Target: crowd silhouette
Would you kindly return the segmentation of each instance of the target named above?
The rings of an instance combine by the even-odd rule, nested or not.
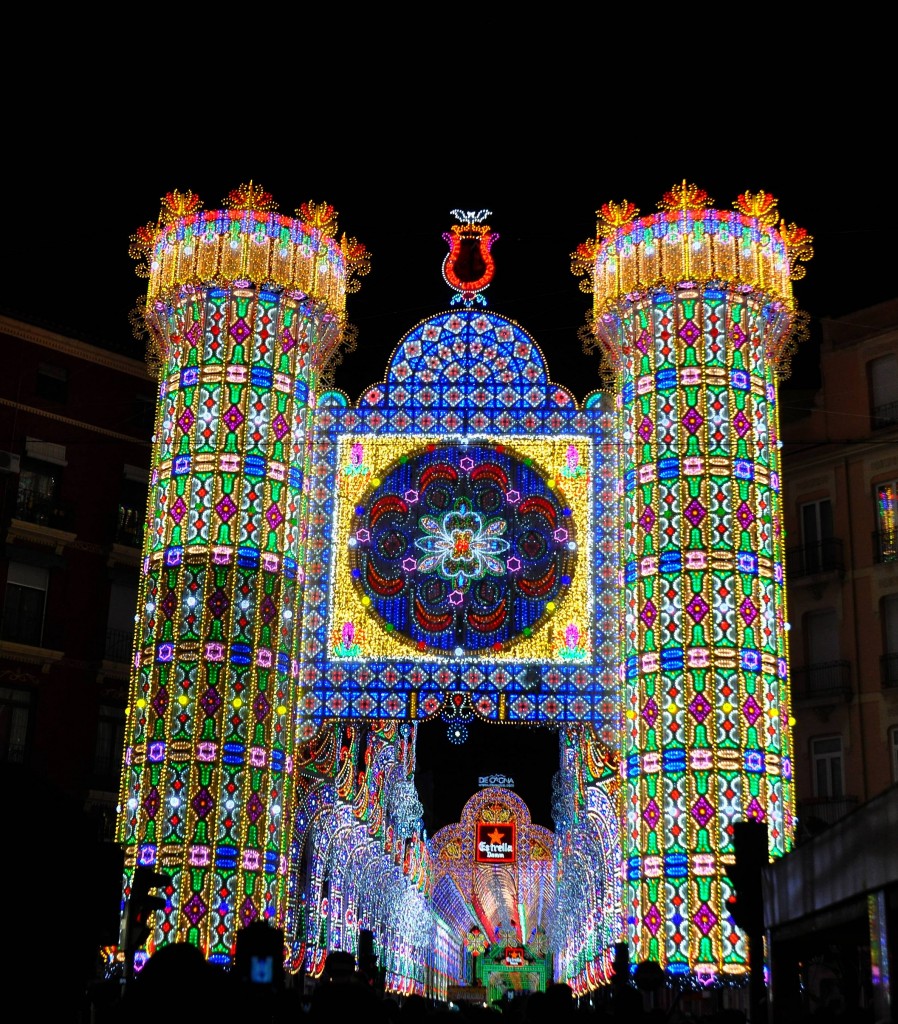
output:
[[[311,988],[294,979],[276,975],[273,980],[254,979],[248,971],[227,970],[208,962],[197,948],[183,941],[159,948],[125,986],[115,979],[93,986],[88,996],[89,1010],[83,1017],[85,1024],[149,1024],[162,1018],[169,1024],[194,1024],[199,1020],[253,1019],[254,1024],[335,1024],[445,1024],[505,1020],[514,1024],[622,1024],[680,1024],[697,1019],[675,1005],[662,1011],[627,978],[579,1001],[568,984],[551,982],[544,991],[509,993],[491,1004],[463,999],[456,1003],[438,1002],[419,995],[400,997],[382,991],[376,971],[371,974],[357,967],[353,953],[336,951],[328,955],[323,973]],[[733,1009],[700,1017],[711,1024],[744,1024],[747,1016]]]

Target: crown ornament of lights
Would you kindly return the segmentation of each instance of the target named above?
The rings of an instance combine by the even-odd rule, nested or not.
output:
[[[173,190],[162,197],[158,221],[140,226],[129,238],[129,254],[136,262],[136,276],[149,280],[143,314],[145,324],[131,323],[135,336],[142,336],[144,325],[149,333],[147,361],[155,372],[164,360],[164,340],[155,318],[171,298],[212,280],[237,284],[252,281],[257,286],[282,289],[298,301],[322,305],[332,322],[329,342],[316,347],[317,370],[323,377],[322,385],[331,383],[340,348],[355,348],[356,332],[346,321],[345,295],[359,290],[361,278],[370,272],[370,255],[364,245],[344,233],[337,242],[337,215],[332,205],[310,200],[300,205],[293,217],[279,214],[273,196],[253,180],[230,191],[219,210],[204,210],[202,200],[192,192]]]
[[[593,295],[593,307],[580,338],[587,353],[599,348],[603,360],[618,368],[623,354],[615,349],[603,327],[619,302],[634,302],[654,290],[726,281],[765,296],[773,313],[786,322],[775,333],[778,346],[767,355],[776,364],[779,380],[787,378],[796,346],[809,335],[809,318],[796,307],[791,283],[806,276],[803,264],[813,256],[813,238],[806,230],[779,218],[776,199],[769,193],[747,191],[738,196],[731,211],[714,209],[708,192],[684,180],[663,194],[656,214],[640,217],[640,210],[629,200],[606,203],[597,211],[596,236],[580,244],[571,255],[571,268],[582,291]],[[605,370],[606,380],[616,378],[616,372]]]

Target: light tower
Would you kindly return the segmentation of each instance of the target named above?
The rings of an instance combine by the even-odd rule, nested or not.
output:
[[[622,741],[624,914],[633,961],[656,960],[668,971],[711,985],[743,976],[749,963],[745,940],[726,912],[730,887],[723,868],[732,859],[732,824],[747,818],[766,822],[772,857],[789,850],[794,832],[787,632],[776,389],[806,321],[794,304],[791,281],[803,277],[812,239],[801,229],[778,221],[775,198],[765,193],[740,195],[731,211],[714,209],[706,192],[685,182],[666,193],[656,214],[642,217],[632,203],[607,204],[600,209],[597,237],[574,252],[572,266],[594,298],[589,326],[618,391],[624,517],[622,599],[621,680],[624,721]]]
[[[153,867],[171,876],[164,908],[147,948],[178,940],[195,944],[214,962],[234,957],[237,930],[259,919],[283,925],[291,810],[291,765],[299,700],[295,650],[301,603],[305,534],[303,519],[312,412],[317,387],[345,336],[345,295],[368,268],[367,253],[352,239],[337,240],[333,208],[308,202],[289,217],[276,213],[272,197],[252,182],[231,192],[222,209],[204,211],[195,194],[172,192],[163,199],[160,218],[131,236],[131,253],[149,283],[144,318],[150,335],[148,358],[159,378],[146,537],[144,543],[117,835],[126,852],[126,889],[136,866]]]

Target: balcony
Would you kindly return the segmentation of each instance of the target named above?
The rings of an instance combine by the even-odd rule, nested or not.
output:
[[[874,407],[872,411],[872,421],[871,425],[873,429],[879,429],[890,427],[898,426],[898,401],[895,401]]]
[[[131,631],[107,629],[106,636],[104,659],[111,662],[120,663],[129,663],[131,659],[133,639],[133,635]]]
[[[872,541],[875,561],[879,564],[898,561],[898,529],[876,531],[872,535]]]
[[[809,839],[830,827],[857,808],[859,802],[857,796],[839,796],[837,797],[813,797],[797,800],[797,809],[799,833],[802,839]]]
[[[880,660],[881,670],[881,680],[883,688],[898,689],[898,652],[890,652],[882,655]]]
[[[14,517],[20,521],[60,531],[70,531],[73,527],[75,518],[74,507],[69,503],[65,503],[54,496],[49,496],[27,488],[20,488],[17,495]]]
[[[850,701],[853,693],[851,679],[851,665],[849,661],[832,661],[821,663],[814,663],[793,670],[791,675],[793,699],[798,702],[820,707],[829,706]]]
[[[103,657],[99,670],[99,678],[107,680],[115,680],[126,681],[129,677],[132,658],[133,632],[129,630],[107,629]]]
[[[125,505],[119,505],[115,531],[114,543],[141,549],[143,544],[144,522],[144,515],[142,511]]]
[[[837,538],[827,538],[820,541],[791,548],[787,552],[787,574],[790,581],[820,577],[826,575],[833,575],[842,578],[845,570],[842,539]]]

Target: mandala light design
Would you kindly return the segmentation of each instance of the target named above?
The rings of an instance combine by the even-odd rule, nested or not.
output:
[[[359,504],[350,544],[354,552],[353,574],[388,630],[406,636],[419,651],[476,652],[490,649],[501,651],[518,636],[529,637],[555,608],[570,584],[577,546],[573,538],[572,508],[562,505],[529,459],[518,459],[504,445],[429,446],[422,455],[400,458],[398,467],[387,473],[369,499]]]
[[[484,521],[480,513],[474,510],[466,499],[457,499],[452,510],[441,517],[424,516],[419,523],[424,536],[415,540],[415,546],[427,555],[417,565],[418,571],[424,574],[432,572],[455,585],[457,589],[450,597],[463,597],[460,593],[469,589],[469,584],[489,576],[502,577],[506,568],[497,556],[509,550],[509,542],[500,536],[506,532],[507,523],[499,518]]]
[[[327,392],[317,409],[309,522],[311,556],[307,562],[301,664],[304,683],[301,734],[310,735],[324,716],[423,719],[445,714],[453,695],[467,694],[476,717],[492,721],[608,721],[615,682],[617,615],[613,582],[617,573],[614,412],[599,399],[588,409],[578,409],[569,394],[549,381],[542,355],[522,329],[495,314],[466,309],[434,316],[411,330],[396,350],[383,382],[366,389],[354,407],[339,393]],[[489,556],[505,563],[503,575],[490,573],[485,555],[465,561],[460,586],[436,551],[421,551],[415,541],[433,544],[440,532],[421,528],[422,515],[440,524],[458,499],[466,499],[484,524],[500,518],[507,527],[482,539],[509,542],[509,549]]]
[[[626,724],[623,732],[625,909],[633,960],[658,960],[670,973],[719,978],[743,974],[748,963],[744,937],[728,917],[724,901],[731,894],[722,866],[731,853],[731,823],[742,818],[765,821],[774,857],[790,849],[794,832],[787,637],[776,386],[801,325],[790,283],[805,272],[798,262],[811,256],[811,239],[803,230],[777,222],[776,201],[766,193],[740,195],[734,212],[713,209],[707,193],[685,182],[664,195],[660,213],[640,218],[631,203],[602,207],[597,237],[573,254],[574,271],[586,274],[594,302],[590,329],[618,381],[626,529],[623,584],[622,679]]]

